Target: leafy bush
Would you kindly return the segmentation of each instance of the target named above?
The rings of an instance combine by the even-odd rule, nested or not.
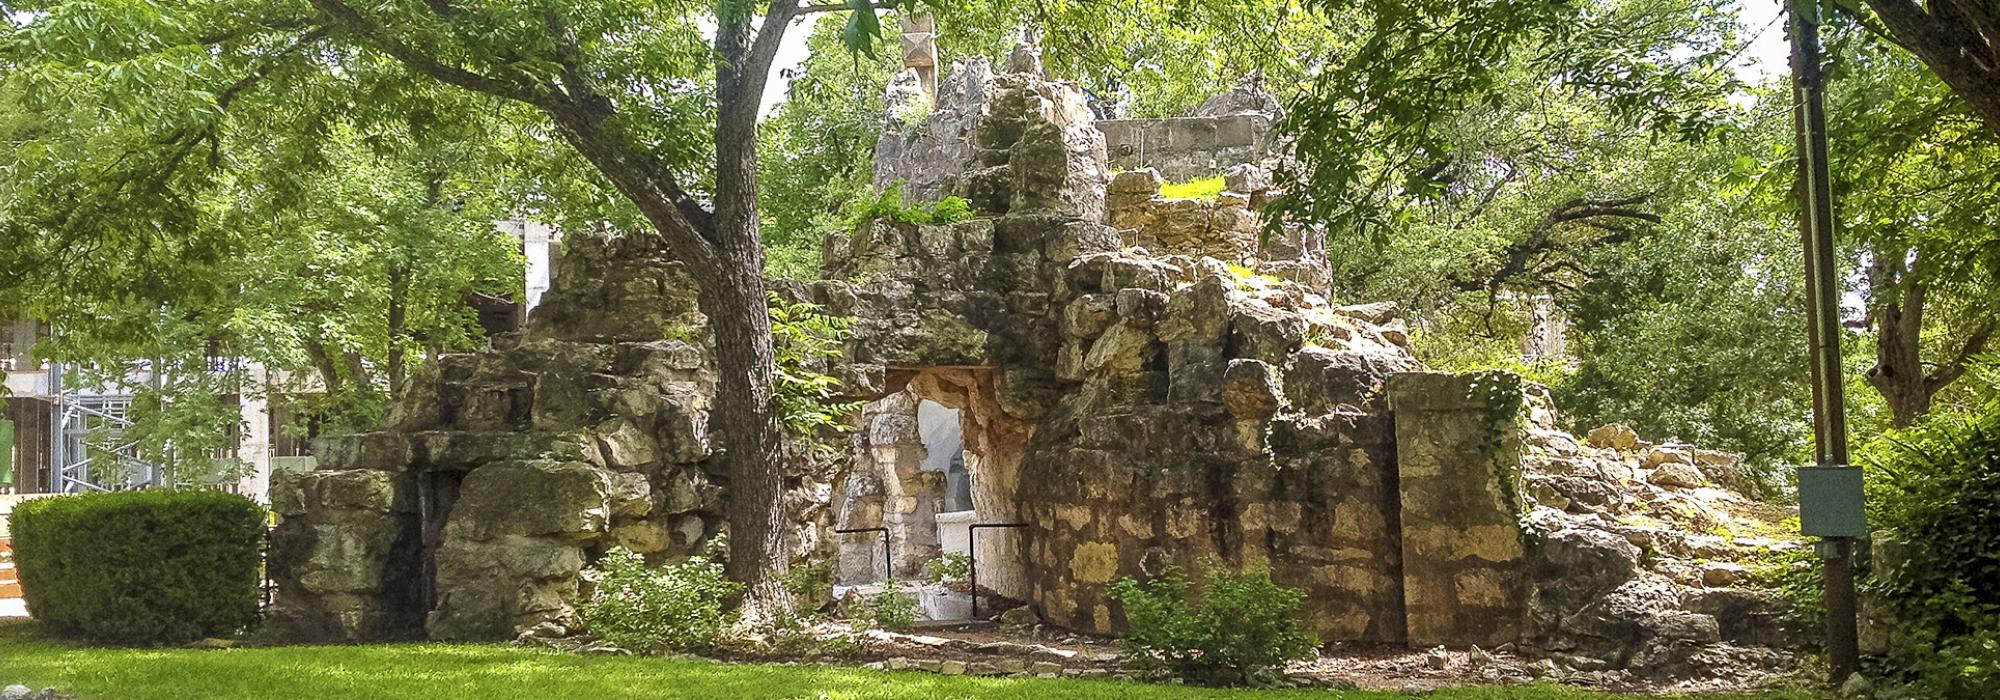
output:
[[[1270,680],[1289,662],[1315,656],[1319,640],[1298,621],[1304,591],[1275,585],[1266,569],[1237,574],[1215,565],[1208,568],[1199,590],[1178,570],[1171,569],[1143,586],[1129,577],[1114,583],[1111,595],[1123,604],[1130,629],[1123,641],[1131,666],[1168,671],[1188,682],[1215,685],[1238,685]]]
[[[242,496],[213,491],[153,490],[54,497],[25,502],[13,511],[10,522],[16,566],[30,613],[50,630],[103,643],[137,645],[182,643],[206,637],[233,635],[256,622],[261,599],[260,553],[267,518],[262,508]]]
[[[1890,559],[1879,545],[1872,572],[1871,589],[1891,603],[1915,638],[1916,648],[1909,658],[1896,660],[1914,671],[1914,682],[1926,697],[1987,697],[2000,688],[2000,583],[2000,404],[1976,415],[1938,413],[1916,428],[1889,434],[1868,449],[1871,526],[1908,545],[1892,547],[1907,554]]]
[[[775,401],[781,422],[792,435],[824,456],[839,451],[836,441],[815,439],[823,432],[838,433],[853,429],[844,418],[857,407],[856,403],[836,401],[841,389],[840,380],[821,371],[829,359],[843,354],[843,340],[853,321],[851,317],[825,314],[820,306],[807,302],[791,302],[774,293],[769,298],[777,376]]]
[[[708,553],[664,568],[650,567],[640,555],[623,548],[613,548],[588,573],[598,581],[594,597],[579,607],[579,619],[588,631],[619,647],[638,652],[680,652],[703,651],[714,648],[721,639],[723,630],[736,619],[728,603],[742,592],[742,585],[725,578],[718,544],[712,544]]]
[[[907,630],[914,626],[918,616],[918,605],[916,600],[909,595],[895,590],[887,590],[873,595],[862,602],[854,616],[857,621],[878,629],[893,631]]]
[[[924,563],[924,581],[929,584],[955,587],[965,585],[968,581],[970,573],[971,559],[969,555],[961,554],[947,554],[939,558]]]
[[[974,214],[969,202],[962,197],[948,196],[927,208],[907,205],[902,190],[902,182],[891,184],[871,200],[865,198],[855,206],[850,216],[850,227],[856,227],[878,219],[887,219],[906,224],[949,224],[972,219]]]

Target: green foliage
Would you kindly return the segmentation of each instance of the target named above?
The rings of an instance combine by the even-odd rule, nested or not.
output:
[[[1821,561],[1811,546],[1800,546],[1775,551],[1753,563],[1749,568],[1747,578],[1752,587],[1773,592],[1781,603],[1784,616],[1789,620],[1807,629],[1824,624],[1825,608],[1824,581]],[[1787,532],[1798,532],[1798,523],[1794,517],[1782,529]]]
[[[855,614],[851,616],[857,624],[888,631],[903,631],[912,628],[918,619],[918,603],[914,597],[899,590],[884,590],[863,600]]]
[[[585,574],[597,580],[595,596],[578,607],[578,617],[587,630],[610,643],[632,651],[652,653],[706,651],[720,643],[724,629],[736,618],[729,605],[744,589],[724,576],[719,537],[706,553],[659,569],[649,566],[642,556],[621,547],[612,549]]]
[[[486,99],[416,81],[394,61],[335,48],[304,7],[285,3],[185,2],[144,8],[58,0],[13,6],[0,39],[0,173],[0,232],[10,243],[0,257],[0,297],[9,297],[9,312],[55,322],[58,332],[36,351],[72,365],[120,370],[138,361],[165,365],[169,383],[150,393],[137,431],[192,460],[235,424],[202,398],[259,391],[239,368],[212,373],[211,358],[247,360],[324,389],[327,399],[312,407],[335,428],[371,423],[393,381],[429,352],[468,349],[484,342],[466,296],[520,294],[521,260],[512,238],[495,230],[494,222],[517,211],[524,169],[541,164],[523,153],[545,142]],[[190,462],[175,471],[208,471]]]
[[[793,436],[810,444],[823,454],[838,450],[838,446],[827,440],[816,440],[824,430],[838,433],[853,429],[845,419],[856,407],[856,403],[835,401],[841,386],[839,379],[821,372],[827,360],[842,356],[844,336],[852,322],[852,318],[828,315],[811,302],[790,302],[774,293],[769,300],[777,376],[774,399],[781,422]]]
[[[1226,182],[1223,176],[1218,175],[1177,183],[1166,183],[1161,186],[1160,196],[1171,199],[1195,199],[1211,202],[1215,201],[1225,188]]]
[[[967,585],[970,573],[971,559],[969,555],[953,553],[925,562],[923,569],[925,583],[955,587]]]
[[[902,185],[899,181],[887,187],[873,199],[860,202],[850,215],[850,229],[880,219],[884,219],[907,224],[949,224],[971,219],[974,213],[966,199],[950,195],[927,208],[906,204],[901,189]]]
[[[804,565],[796,565],[787,569],[781,577],[781,583],[787,592],[801,601],[820,600],[829,595],[832,589],[832,566],[829,562],[819,561]]]
[[[264,509],[241,496],[211,491],[156,490],[89,494],[38,499],[18,505],[9,519],[15,560],[30,613],[49,629],[103,643],[126,645],[174,644],[241,632],[256,621],[261,599],[260,557],[266,522]]]
[[[809,54],[790,81],[785,99],[759,125],[760,186],[758,203],[771,274],[804,279],[817,278],[822,236],[845,226],[844,210],[872,195],[872,152],[882,129],[883,93],[891,75],[900,68],[899,38],[884,36],[874,57],[851,56],[843,47],[844,16],[821,16],[805,42]]]
[[[1557,4],[1538,0],[1372,0],[1358,5],[1330,0],[1307,0],[1305,5],[1328,15],[1355,17],[1347,49],[1293,106],[1285,127],[1298,138],[1301,168],[1280,173],[1282,188],[1291,193],[1268,208],[1290,218],[1328,223],[1329,229],[1376,240],[1410,220],[1409,200],[1447,193],[1456,184],[1451,167],[1478,167],[1479,161],[1456,149],[1448,128],[1455,117],[1505,101],[1511,74],[1532,73],[1537,84],[1608,107],[1620,122],[1649,132],[1694,140],[1707,137],[1732,119],[1726,99],[1736,85],[1727,65],[1734,53],[1734,14],[1723,0],[1612,0]]]
[[[1016,29],[1028,28],[1038,32],[1046,73],[1081,83],[1102,117],[1159,118],[1182,116],[1212,96],[1252,80],[1285,102],[1310,89],[1329,59],[1345,50],[1356,19],[1345,9],[1317,12],[1298,0],[1045,0],[1034,2],[959,2],[941,17],[940,28],[952,56],[983,55],[999,61],[1012,47]]]
[[[1884,557],[1886,544],[1878,544],[1869,587],[1892,603],[1917,642],[1913,655],[1896,660],[1914,671],[1914,682],[1930,697],[1976,697],[2000,687],[2000,589],[1992,585],[2000,579],[2000,403],[1976,415],[1938,414],[1915,428],[1886,435],[1866,451],[1871,526],[1887,534],[1903,557]]]
[[[1165,670],[1186,681],[1204,684],[1240,685],[1267,681],[1281,673],[1286,662],[1315,657],[1319,641],[1300,623],[1300,606],[1305,597],[1302,590],[1276,586],[1265,569],[1236,574],[1217,566],[1210,566],[1198,590],[1179,570],[1169,570],[1144,585],[1128,577],[1113,584],[1110,594],[1122,604],[1131,630],[1123,640],[1130,665]]]

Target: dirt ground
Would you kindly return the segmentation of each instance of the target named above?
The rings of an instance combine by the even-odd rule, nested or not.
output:
[[[1626,692],[1683,692],[1744,691],[1797,685],[1794,674],[1768,671],[1766,658],[1718,669],[1711,679],[1663,684],[1616,671],[1568,671],[1549,661],[1534,661],[1505,650],[1447,649],[1423,650],[1391,645],[1335,644],[1314,660],[1295,663],[1288,668],[1289,681],[1294,685],[1385,690],[1419,691],[1449,686],[1522,684],[1542,679],[1590,688]],[[1021,664],[1002,664],[1007,659],[1044,663],[1027,671],[1053,672],[1056,664],[1066,676],[1127,675],[1119,665],[1120,649],[1115,639],[1077,634],[1041,627],[1009,628],[990,623],[930,626],[899,634],[873,630],[861,634],[860,660],[890,667],[973,674],[1000,675],[1020,672]],[[965,666],[939,668],[944,661],[957,662]]]

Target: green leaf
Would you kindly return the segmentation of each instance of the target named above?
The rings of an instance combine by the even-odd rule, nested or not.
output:
[[[875,57],[874,44],[881,39],[881,24],[872,0],[845,0],[850,8],[847,24],[843,35],[844,43],[850,51],[864,54],[871,58]]]

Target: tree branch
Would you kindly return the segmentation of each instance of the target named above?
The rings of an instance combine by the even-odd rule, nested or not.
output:
[[[1936,369],[1924,378],[1925,391],[1933,394],[1963,375],[1973,356],[1981,354],[2000,328],[2000,322],[1990,317],[1981,322],[1975,331],[1967,336],[1966,340],[1946,362],[1936,364]]]
[[[383,27],[340,0],[308,0],[311,4],[336,21],[347,26],[414,71],[453,86],[533,104],[541,104],[547,101],[548,95],[536,93],[490,76],[443,63],[434,57],[394,37]]]

